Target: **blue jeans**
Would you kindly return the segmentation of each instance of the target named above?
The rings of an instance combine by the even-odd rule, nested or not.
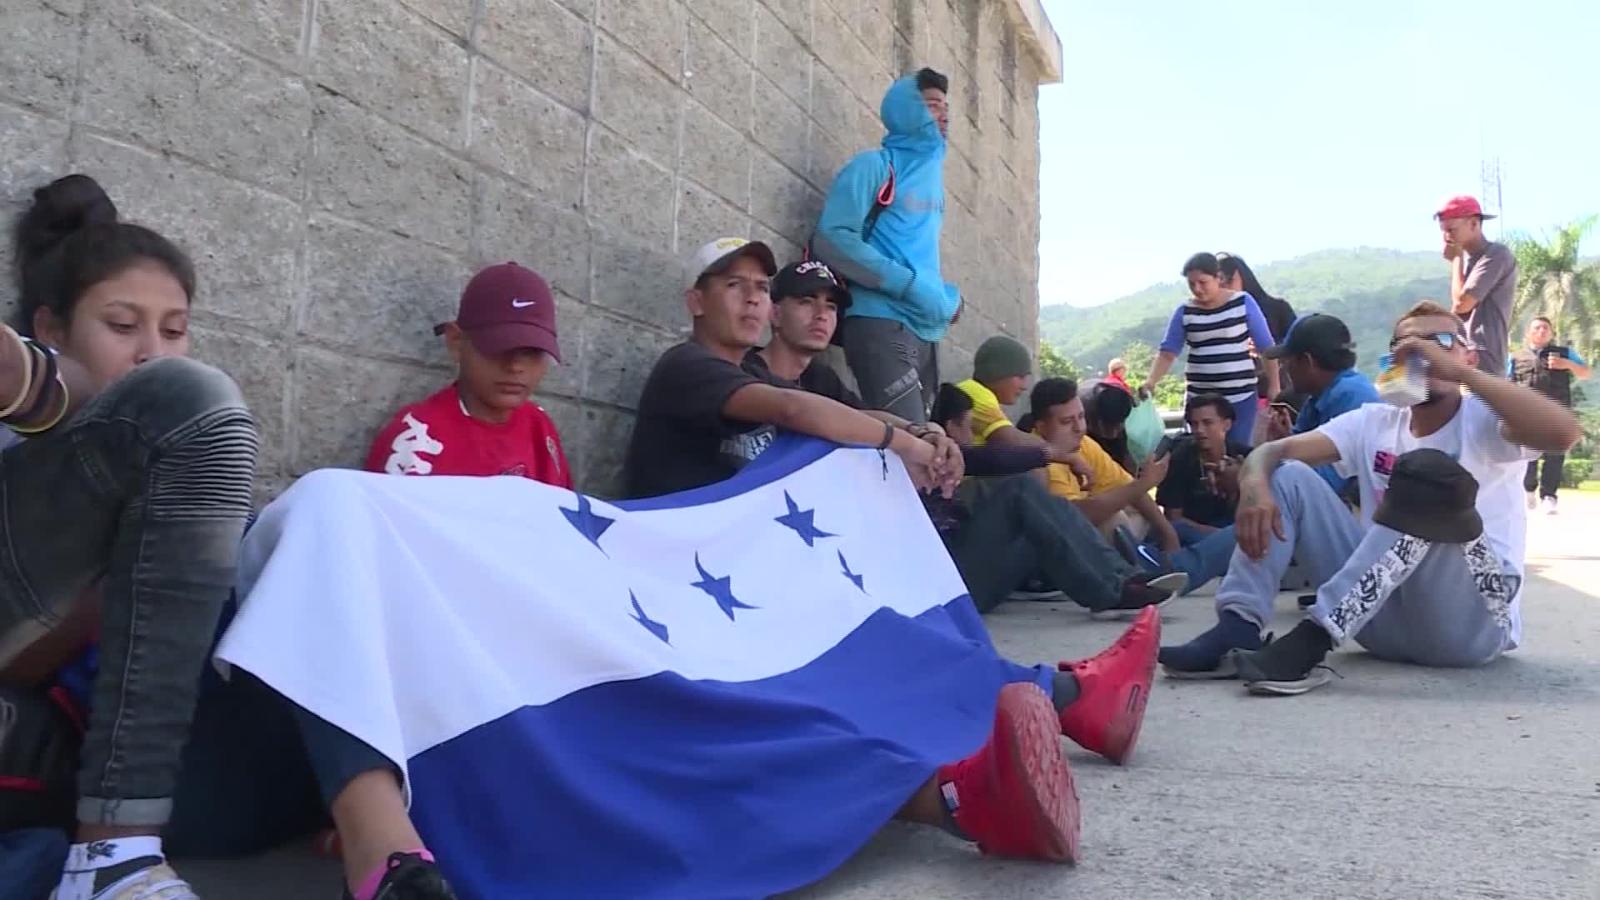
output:
[[[1258,410],[1258,399],[1252,395],[1248,400],[1236,401],[1231,404],[1235,414],[1235,419],[1227,434],[1227,439],[1246,447],[1253,446],[1253,432]]]
[[[1215,532],[1201,530],[1193,523],[1186,520],[1171,522],[1178,537],[1182,547],[1190,547],[1199,543]]]
[[[164,847],[175,857],[235,857],[259,853],[328,825],[327,805],[357,775],[377,768],[398,773],[391,762],[365,743],[298,707],[249,673],[237,669],[224,681],[209,664],[201,678],[200,696],[190,743],[185,749],[172,819],[164,831]]]
[[[1237,545],[1234,529],[1231,525],[1207,534],[1201,534],[1186,523],[1173,523],[1183,548],[1167,556],[1168,563],[1176,570],[1188,575],[1188,584],[1182,593],[1187,594],[1224,575],[1227,571]],[[1147,541],[1145,546],[1159,556],[1159,546]]]
[[[99,667],[79,769],[79,821],[103,825],[152,826],[167,822],[197,695],[196,675],[206,659],[222,605],[233,586],[239,540],[252,500],[258,432],[236,385],[222,372],[185,358],[163,358],[143,364],[93,398],[68,421],[47,434],[9,447],[0,457],[0,665],[55,628],[90,583],[104,575]]]

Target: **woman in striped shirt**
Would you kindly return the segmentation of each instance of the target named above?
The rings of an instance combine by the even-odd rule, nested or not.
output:
[[[1253,354],[1275,345],[1267,323],[1255,299],[1246,292],[1229,290],[1221,280],[1219,260],[1211,253],[1193,255],[1184,265],[1183,273],[1195,300],[1175,310],[1143,390],[1151,393],[1186,346],[1189,352],[1186,373],[1188,398],[1203,394],[1221,394],[1235,409],[1235,418],[1227,439],[1248,446],[1257,414],[1257,379]],[[1275,396],[1279,389],[1277,362],[1264,359],[1269,396]]]

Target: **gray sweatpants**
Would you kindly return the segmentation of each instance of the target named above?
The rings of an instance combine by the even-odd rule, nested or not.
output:
[[[1437,544],[1376,524],[1365,530],[1315,470],[1292,460],[1281,465],[1272,478],[1272,490],[1281,512],[1285,541],[1274,540],[1262,560],[1252,560],[1237,548],[1215,598],[1218,612],[1230,610],[1264,628],[1270,620],[1279,585],[1292,555],[1314,584],[1321,584],[1311,616],[1340,644],[1351,637],[1379,658],[1439,667],[1479,666],[1495,659],[1510,646],[1510,602],[1520,584],[1481,536],[1468,544]]]
[[[899,322],[881,318],[851,317],[840,324],[844,329],[841,339],[847,362],[857,382],[860,395],[868,408],[890,412],[913,423],[926,423],[939,385],[938,360],[938,345],[923,340]]]

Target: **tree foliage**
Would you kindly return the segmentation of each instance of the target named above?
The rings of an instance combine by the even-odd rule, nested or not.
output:
[[[1155,347],[1145,341],[1135,340],[1126,345],[1119,356],[1129,365],[1127,377],[1131,385],[1137,388],[1149,374],[1157,355]],[[1156,386],[1154,393],[1158,408],[1173,409],[1183,407],[1186,388],[1185,383],[1180,375],[1169,372]]]
[[[1592,356],[1600,344],[1600,263],[1582,261],[1579,254],[1582,242],[1594,229],[1600,218],[1591,215],[1555,229],[1542,241],[1521,233],[1509,240],[1518,262],[1518,281],[1513,315],[1516,322],[1523,323],[1538,314],[1551,319],[1558,337],[1587,356]]]
[[[1042,377],[1048,378],[1055,377],[1067,378],[1076,381],[1081,380],[1080,370],[1073,362],[1065,357],[1051,344],[1042,341],[1039,352],[1038,366]]]

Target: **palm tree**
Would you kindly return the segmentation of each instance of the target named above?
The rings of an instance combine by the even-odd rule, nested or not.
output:
[[[1518,283],[1513,315],[1517,321],[1542,314],[1551,320],[1557,333],[1565,341],[1580,348],[1580,352],[1591,353],[1600,343],[1600,264],[1580,260],[1579,253],[1581,242],[1595,227],[1600,217],[1590,215],[1558,229],[1543,243],[1524,234],[1509,239],[1518,264]]]

